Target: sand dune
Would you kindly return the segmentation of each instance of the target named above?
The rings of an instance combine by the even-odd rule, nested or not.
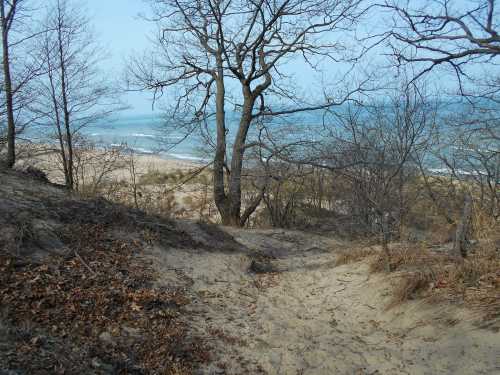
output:
[[[468,311],[449,304],[431,305],[410,301],[388,311],[392,283],[397,282],[397,273],[369,275],[367,264],[360,263],[334,267],[338,252],[352,247],[351,243],[299,231],[231,229],[189,221],[163,220],[97,200],[84,200],[64,189],[10,172],[1,174],[0,197],[0,244],[22,244],[24,248],[13,246],[18,258],[21,250],[25,257],[37,255],[37,261],[60,263],[59,257],[70,250],[60,237],[61,228],[85,224],[91,235],[103,239],[85,250],[84,258],[120,239],[122,245],[133,244],[131,258],[153,267],[151,283],[147,290],[170,291],[188,301],[172,309],[160,300],[140,306],[122,302],[108,306],[132,317],[139,311],[173,313],[186,329],[186,333],[174,345],[182,346],[191,340],[198,340],[211,359],[200,364],[189,363],[201,374],[305,374],[309,375],[354,374],[500,374],[498,357],[500,342],[498,331],[475,327]],[[121,339],[118,328],[115,339],[110,334],[119,322],[95,326],[94,338],[108,337],[109,341]],[[95,264],[88,264],[77,258],[86,277],[100,277]],[[4,292],[16,293],[30,302],[31,289],[17,286]],[[42,274],[57,278],[60,273],[48,268],[39,269]],[[49,345],[56,358],[64,358],[66,351]],[[144,333],[146,338],[156,335],[146,323]],[[78,354],[81,344],[73,340],[71,349]],[[124,264],[126,275],[133,275],[136,269]],[[90,356],[83,352],[78,355],[92,366]],[[30,234],[19,240],[19,227]],[[69,326],[75,323],[70,316],[64,315]],[[127,351],[129,360],[134,361],[134,351]],[[39,311],[29,309],[23,312],[37,315]],[[12,348],[15,343],[7,341],[3,347]],[[44,357],[34,352],[34,358],[45,361]],[[49,304],[43,307],[46,314],[53,307]],[[24,273],[13,268],[11,274]],[[84,339],[92,344],[87,332]],[[117,285],[126,286],[121,278]],[[53,333],[44,333],[45,337],[52,337]],[[160,359],[168,365],[169,358]],[[180,351],[179,358],[187,353]]]
[[[392,283],[379,275],[369,275],[367,267],[364,263],[333,267],[336,251],[349,245],[328,238],[297,232],[273,230],[242,230],[226,229],[240,245],[238,249],[215,252],[151,249],[163,284],[171,285],[182,281],[193,297],[189,319],[196,332],[209,338],[217,354],[216,361],[201,372],[206,374],[364,374],[491,374],[499,372],[498,352],[500,345],[498,333],[476,329],[467,322],[467,312],[449,306],[445,308],[430,307],[422,303],[408,303],[390,310],[386,309]],[[280,272],[275,273],[253,274],[248,271],[252,258],[267,257]],[[202,242],[210,240],[194,225],[185,225],[184,230]]]

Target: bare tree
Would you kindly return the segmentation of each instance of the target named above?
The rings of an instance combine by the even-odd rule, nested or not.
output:
[[[463,1],[455,0],[429,0],[425,1],[415,0],[391,0],[384,3],[383,7],[390,10],[393,14],[394,23],[389,34],[395,42],[391,44],[395,56],[400,64],[410,63],[419,65],[419,69],[415,79],[442,65],[448,65],[457,77],[462,94],[493,98],[497,97],[500,86],[500,78],[496,69],[500,53],[499,16],[498,4],[496,0]],[[473,84],[468,92],[465,83],[469,79]],[[482,90],[478,92],[481,80]],[[486,71],[485,66],[490,67]]]
[[[41,61],[34,59],[29,50],[25,49],[20,57],[19,51],[41,33],[32,26],[32,17],[33,9],[28,8],[29,0],[0,0],[0,19],[2,50],[2,64],[3,72],[2,76],[3,86],[2,95],[3,107],[0,114],[6,119],[5,140],[7,147],[5,165],[10,168],[16,163],[16,135],[22,130],[18,125],[21,111],[27,107],[32,97],[26,87],[40,72],[42,66]]]
[[[54,5],[48,8],[41,53],[46,62],[46,73],[39,81],[38,112],[43,115],[43,121],[54,128],[59,147],[62,169],[64,173],[66,186],[71,189],[75,187],[74,153],[81,129],[87,126],[105,118],[118,109],[117,92],[99,70],[99,65],[103,59],[103,54],[90,28],[90,22],[83,9],[79,7],[72,0],[55,0]]]
[[[479,208],[496,222],[498,215],[498,139],[498,107],[500,88],[500,78],[498,67],[500,52],[499,17],[498,2],[494,0],[463,1],[457,0],[442,1],[438,0],[417,1],[411,0],[387,0],[382,6],[393,15],[393,24],[387,34],[398,66],[409,64],[416,70],[414,81],[431,72],[437,77],[437,68],[443,66],[451,69],[458,83],[460,95],[466,97],[467,103],[459,102],[454,109],[460,115],[442,114],[441,121],[450,125],[440,127],[440,141],[432,155],[444,165],[436,170],[447,175],[434,180],[439,182],[437,190],[432,188],[428,175],[429,171],[420,166],[427,191],[448,222],[457,224],[455,243],[456,252],[466,256],[466,244],[471,234],[470,220],[474,210]],[[465,195],[463,212],[460,219],[456,220],[457,213],[452,208],[450,194],[444,199],[440,198],[439,189],[443,190],[445,184],[456,198]]]
[[[201,128],[210,138],[215,132],[213,173],[214,177],[214,199],[224,224],[239,226],[244,224],[257,206],[259,202],[250,202],[242,213],[242,188],[241,183],[245,154],[249,149],[260,145],[248,140],[258,119],[328,108],[346,101],[359,87],[338,95],[328,94],[320,103],[301,99],[285,71],[286,63],[295,57],[315,68],[320,62],[333,64],[339,61],[349,61],[349,49],[341,42],[346,38],[345,32],[353,28],[364,12],[361,8],[362,0],[286,0],[275,1],[263,0],[252,1],[230,0],[151,0],[154,15],[151,19],[158,24],[157,49],[149,56],[133,59],[128,76],[132,88],[153,90],[156,96],[171,87],[176,100],[171,112],[174,124],[182,124],[189,132]],[[231,103],[238,112],[234,138],[227,137],[231,129],[226,108]],[[215,123],[215,131],[209,128]],[[263,199],[260,193],[255,199]]]
[[[12,167],[15,163],[15,128],[13,104],[13,97],[12,80],[10,68],[10,55],[9,36],[17,9],[19,5],[17,1],[13,1],[10,5],[8,2],[2,0],[0,3],[0,22],[2,29],[2,59],[4,80],[5,102],[7,121],[7,147],[8,145],[6,164],[8,167]]]

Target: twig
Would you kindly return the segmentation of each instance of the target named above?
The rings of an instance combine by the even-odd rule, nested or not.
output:
[[[90,267],[83,259],[75,249],[74,252],[74,253],[77,257],[88,270],[94,275],[96,275],[96,274]]]
[[[191,172],[189,176],[175,185],[169,189],[165,190],[165,192],[174,192],[178,190],[184,185],[195,178],[202,173],[202,172],[213,164],[213,160],[212,162],[198,168]]]
[[[164,227],[168,229],[173,230],[174,228],[170,225],[158,223],[152,222],[147,222],[136,220],[135,220],[137,224],[148,225],[160,227]]]

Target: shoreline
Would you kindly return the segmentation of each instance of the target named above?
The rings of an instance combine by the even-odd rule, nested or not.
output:
[[[145,157],[151,157],[160,159],[165,160],[169,160],[189,163],[194,164],[201,166],[205,164],[210,163],[210,160],[204,158],[175,153],[157,152],[141,151],[138,149],[132,149],[136,156]]]
[[[106,169],[106,179],[121,181],[130,179],[131,160],[133,160],[134,169],[137,176],[152,172],[172,172],[180,170],[184,172],[197,169],[208,163],[200,160],[193,160],[160,153],[128,152],[126,148],[113,147],[109,148],[93,147],[88,149],[84,148],[75,149],[75,163],[80,169],[80,173],[90,180],[96,175],[100,173],[99,169]],[[21,151],[16,164],[21,169],[31,166],[38,168],[45,172],[50,181],[60,183],[64,182],[64,178],[57,148],[47,144],[29,144],[21,145]]]
[[[88,149],[105,152],[111,150],[119,150],[125,154],[129,154],[132,153],[137,156],[149,156],[158,158],[164,160],[170,160],[181,161],[189,163],[202,165],[211,161],[210,159],[205,158],[187,153],[165,151],[154,151],[149,149],[138,147],[131,147],[125,144],[111,143],[108,144],[104,143],[90,143],[91,147]],[[55,141],[53,144],[47,142],[41,143],[23,140],[25,141],[18,142],[18,147],[22,152],[30,154],[40,152],[44,152],[48,153],[53,152],[58,152],[59,146]],[[86,150],[88,148],[80,147],[80,149]],[[74,147],[76,151],[78,148]]]

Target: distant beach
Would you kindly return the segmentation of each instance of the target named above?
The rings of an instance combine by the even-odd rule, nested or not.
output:
[[[201,152],[200,142],[194,137],[185,138],[182,134],[166,130],[161,117],[154,115],[124,115],[119,117],[104,120],[84,127],[80,130],[80,134],[99,147],[120,147],[125,145],[136,154],[155,156],[162,159],[184,160],[196,163],[206,162],[206,158]],[[50,144],[48,134],[53,131],[53,127],[38,125],[27,130],[24,135],[26,139],[37,144]]]

